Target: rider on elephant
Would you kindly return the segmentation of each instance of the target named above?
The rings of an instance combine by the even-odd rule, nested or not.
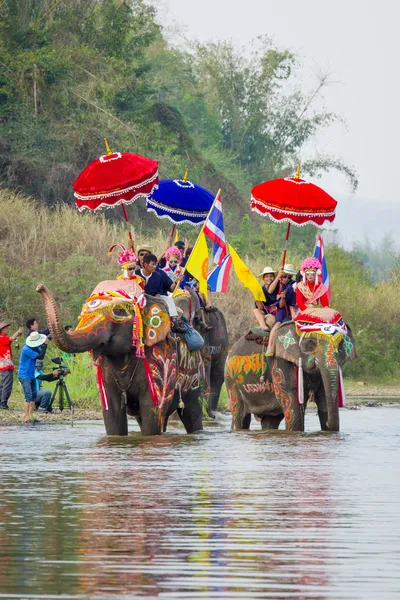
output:
[[[136,275],[142,277],[145,281],[144,289],[145,293],[154,296],[160,296],[166,302],[172,323],[172,330],[177,333],[183,333],[187,330],[178,323],[178,315],[176,307],[172,297],[168,295],[168,292],[173,292],[183,278],[183,274],[178,275],[174,283],[163,270],[157,268],[158,260],[154,254],[146,254],[143,259],[143,264],[142,268],[136,271]]]
[[[258,277],[261,277],[264,283],[262,287],[266,300],[265,302],[258,301],[254,302],[256,307],[253,311],[256,319],[259,324],[261,329],[265,331],[269,331],[275,322],[275,317],[278,311],[278,307],[279,301],[275,293],[269,294],[268,289],[275,279],[275,271],[270,266],[266,266]]]
[[[115,244],[108,250],[108,255],[111,255],[115,247],[120,247],[121,249],[117,259],[118,263],[122,268],[122,272],[117,278],[117,280],[129,280],[133,281],[138,284],[144,289],[145,280],[141,277],[135,273],[137,267],[137,263],[138,259],[136,255],[133,251],[127,249],[121,244]]]
[[[176,246],[172,246],[165,251],[166,266],[162,269],[174,283],[179,275],[183,276],[184,270],[181,266],[182,260],[182,254],[180,250]]]
[[[322,272],[322,266],[320,262],[317,258],[310,257],[305,259],[302,263],[301,268],[301,273],[304,279],[298,283],[296,287],[296,303],[301,312],[311,308],[320,307],[329,307],[329,300],[328,291],[325,285],[319,279]]]

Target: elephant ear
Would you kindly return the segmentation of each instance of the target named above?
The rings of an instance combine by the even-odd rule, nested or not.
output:
[[[347,329],[347,333],[344,337],[343,341],[339,344],[339,361],[341,365],[358,357],[355,342],[350,326],[346,324]]]
[[[146,303],[145,307],[141,309],[141,313],[143,322],[143,341],[146,346],[153,346],[165,340],[170,330],[170,317],[168,312],[166,303],[162,299],[153,297],[146,295]]]
[[[289,322],[281,325],[275,330],[273,343],[275,346],[275,356],[283,359],[298,365],[300,356],[299,349],[299,339],[295,329],[295,326],[293,322]]]

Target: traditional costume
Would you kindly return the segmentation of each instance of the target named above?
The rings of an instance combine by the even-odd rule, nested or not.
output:
[[[121,248],[117,261],[121,265],[122,269],[122,273],[115,279],[120,280],[129,280],[133,281],[139,285],[144,289],[145,281],[142,277],[135,272],[137,265],[138,260],[136,254],[132,251],[126,248],[121,244],[115,244],[108,250],[108,255],[111,255],[113,250],[117,246]]]
[[[182,254],[180,250],[175,246],[171,246],[173,247],[168,248],[165,254],[166,262],[166,266],[162,269],[174,283],[177,278],[181,274],[185,271],[184,270],[181,265],[182,261]],[[178,262],[174,266],[169,263],[169,261],[172,257],[176,258]]]
[[[301,273],[303,276],[303,280],[296,285],[296,303],[301,312],[310,308],[317,307],[325,307],[329,306],[328,290],[324,284],[318,280],[322,272],[322,266],[319,260],[315,258],[306,258],[301,265]],[[308,281],[306,276],[309,271],[314,272],[316,276],[314,282]]]

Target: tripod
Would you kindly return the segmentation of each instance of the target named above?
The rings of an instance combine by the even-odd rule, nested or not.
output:
[[[70,409],[73,411],[73,406],[66,384],[64,380],[64,376],[61,374],[58,379],[56,386],[54,390],[50,401],[49,408],[52,408],[53,403],[56,398],[58,392],[58,398],[60,411],[63,411],[64,407],[64,397],[66,398]]]

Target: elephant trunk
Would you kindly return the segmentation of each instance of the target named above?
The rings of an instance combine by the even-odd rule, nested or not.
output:
[[[326,426],[329,431],[339,431],[339,410],[338,405],[339,383],[339,370],[338,353],[329,347],[325,357],[317,361],[319,362],[325,394],[327,407],[327,421]]]
[[[97,349],[102,344],[108,340],[92,335],[88,336],[77,332],[70,334],[67,333],[61,323],[58,306],[50,292],[43,284],[38,284],[36,291],[41,294],[43,299],[48,323],[53,340],[58,348],[65,352],[72,353],[80,353],[91,350]]]

